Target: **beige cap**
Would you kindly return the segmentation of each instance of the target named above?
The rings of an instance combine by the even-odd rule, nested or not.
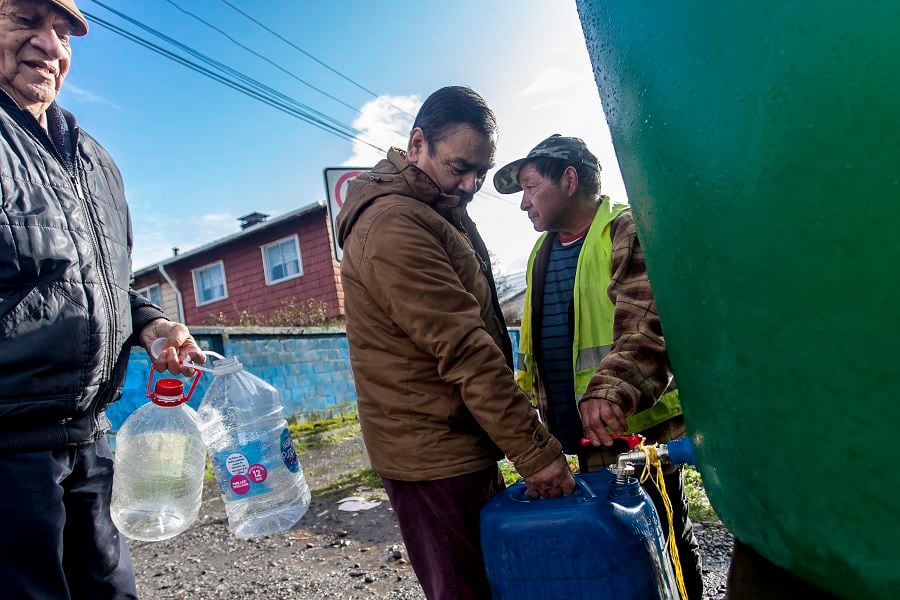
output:
[[[77,7],[74,0],[47,0],[52,4],[60,8],[72,17],[74,28],[73,35],[80,36],[85,36],[88,32],[88,22]]]

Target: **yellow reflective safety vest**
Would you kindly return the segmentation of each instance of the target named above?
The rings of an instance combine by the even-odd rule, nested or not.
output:
[[[611,223],[623,212],[630,209],[627,205],[613,204],[605,198],[601,203],[584,241],[577,263],[573,295],[574,319],[572,352],[576,403],[582,397],[590,380],[612,348],[613,336],[614,306],[608,295],[608,289],[612,274],[612,256]],[[526,274],[527,290],[525,295],[519,345],[519,351],[515,375],[517,384],[536,402],[535,377],[536,373],[533,340],[532,297],[535,259],[548,234],[544,233],[538,240],[529,258]],[[628,417],[629,433],[640,432],[682,414],[677,390],[663,395],[654,406]]]

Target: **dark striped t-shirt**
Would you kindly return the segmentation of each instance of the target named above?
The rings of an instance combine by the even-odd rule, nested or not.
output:
[[[578,258],[584,241],[584,237],[564,247],[558,238],[554,239],[548,260],[544,290],[539,341],[542,361],[541,374],[554,422],[548,423],[551,431],[562,442],[564,453],[575,454],[580,450],[579,443],[582,436],[582,426],[575,397],[572,352],[572,342],[569,335],[569,308],[573,300],[574,285]]]

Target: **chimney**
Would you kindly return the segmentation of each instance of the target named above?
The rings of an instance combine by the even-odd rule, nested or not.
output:
[[[172,248],[173,256],[178,256],[179,252],[179,248],[178,247],[174,247]]]
[[[265,221],[269,216],[269,215],[257,212],[252,212],[248,214],[238,218],[242,231],[252,226]]]

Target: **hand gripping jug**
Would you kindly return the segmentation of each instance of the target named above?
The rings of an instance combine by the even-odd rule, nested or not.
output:
[[[117,433],[111,508],[112,519],[119,531],[129,538],[144,541],[158,541],[170,538],[187,529],[197,517],[200,509],[206,454],[194,411],[186,405],[199,380],[200,372],[196,374],[189,392],[185,397],[183,383],[178,379],[160,378],[151,392],[155,368],[151,367],[147,391],[150,401],[130,415]]]
[[[310,494],[284,417],[277,391],[269,384],[246,371],[235,357],[214,361],[213,370],[215,379],[208,389],[198,410],[201,433],[209,451],[228,517],[230,530],[240,539],[268,535],[291,529],[306,512],[310,502]]]

